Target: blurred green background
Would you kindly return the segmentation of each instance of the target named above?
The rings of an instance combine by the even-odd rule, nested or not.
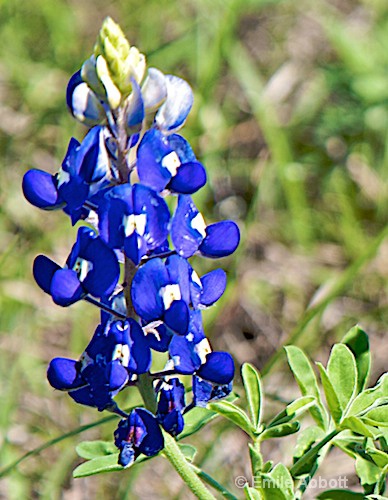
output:
[[[34,167],[57,172],[71,136],[81,139],[87,130],[73,120],[64,105],[67,81],[90,54],[102,20],[109,14],[122,28],[130,41],[148,56],[148,64],[188,79],[195,93],[195,105],[183,133],[208,169],[209,185],[194,198],[208,221],[229,217],[239,222],[243,240],[236,255],[219,263],[229,272],[229,288],[220,304],[205,313],[206,326],[214,348],[230,350],[238,365],[248,360],[264,371],[267,390],[287,399],[298,393],[289,376],[280,345],[294,341],[317,358],[326,361],[330,346],[358,321],[369,334],[375,361],[373,381],[387,368],[388,348],[384,333],[387,316],[388,247],[386,233],[388,194],[388,3],[384,0],[149,0],[145,1],[2,0],[0,10],[0,469],[47,441],[102,417],[91,409],[78,407],[64,394],[54,392],[45,380],[46,365],[53,356],[79,357],[98,321],[98,312],[86,304],[77,304],[68,311],[57,307],[35,285],[30,272],[35,254],[44,253],[63,263],[77,233],[63,213],[44,213],[26,204],[21,193],[21,179],[26,169]],[[67,439],[22,462],[19,467],[0,479],[0,498],[11,499],[192,498],[174,471],[161,458],[123,473],[73,480],[70,472],[80,461],[73,448],[81,439],[111,438],[113,422]],[[216,423],[203,430],[197,441],[199,448],[198,463],[238,494],[233,482],[236,475],[249,474],[245,437],[225,424]],[[217,264],[199,259],[194,265],[203,273]],[[287,452],[280,446],[266,450],[275,457],[285,458]]]

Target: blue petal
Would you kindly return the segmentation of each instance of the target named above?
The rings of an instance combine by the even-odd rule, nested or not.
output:
[[[124,467],[128,467],[129,466],[134,462],[135,458],[136,458],[134,449],[132,444],[130,443],[125,443],[120,450],[118,464]]]
[[[187,82],[178,77],[171,75],[166,75],[165,79],[167,87],[167,98],[163,105],[160,108],[155,117],[155,121],[158,128],[167,132],[171,132],[182,127],[191,109],[193,102],[193,94],[191,88]]]
[[[120,390],[127,382],[129,377],[127,371],[123,365],[117,360],[115,360],[107,365],[107,372],[106,377],[108,382],[107,386],[108,390],[114,392]]]
[[[178,198],[178,203],[172,220],[171,229],[171,236],[173,244],[178,254],[185,258],[191,257],[197,250],[204,237],[205,228],[206,228],[202,217],[189,195],[180,195]]]
[[[180,335],[185,335],[188,330],[190,315],[188,306],[185,301],[181,300],[174,300],[171,305],[165,312],[163,320],[167,327]]]
[[[41,209],[50,210],[61,208],[64,204],[58,194],[56,181],[55,177],[48,173],[37,169],[30,169],[24,176],[22,186],[25,198],[33,205]]]
[[[130,372],[139,374],[148,372],[152,363],[150,348],[147,341],[142,329],[138,323],[134,319],[129,319],[130,327],[130,336],[133,342],[131,350],[131,355],[129,364],[128,369]]]
[[[170,171],[162,166],[163,159],[171,153],[172,151],[166,140],[159,131],[153,129],[146,132],[138,147],[137,156],[137,165],[138,175],[141,183],[159,192],[164,189],[171,178],[171,174]]]
[[[191,194],[197,191],[206,184],[207,177],[205,169],[201,163],[197,162],[191,162],[183,164],[178,168],[177,173],[171,180],[167,186],[170,190],[176,193],[187,194]]]
[[[51,295],[51,283],[54,275],[61,267],[57,264],[47,257],[43,255],[40,255],[35,258],[33,266],[33,274],[36,281],[42,290]]]
[[[137,266],[142,258],[142,257],[146,255],[148,250],[146,241],[143,237],[138,235],[136,231],[129,236],[125,238],[124,243],[124,251],[126,256]]]
[[[201,277],[203,289],[200,300],[202,305],[206,307],[210,306],[214,303],[221,297],[225,290],[226,286],[226,273],[221,269],[217,269],[212,271]]]
[[[238,226],[232,221],[223,221],[207,226],[206,231],[207,235],[202,242],[199,248],[199,250],[205,257],[218,258],[227,256],[234,252],[238,246],[240,239],[240,234]]]
[[[156,418],[148,411],[139,407],[137,411],[139,415],[147,429],[147,433],[141,443],[138,447],[139,451],[147,456],[151,456],[155,455],[164,448],[164,441],[163,436]]]
[[[77,275],[75,271],[68,269],[61,269],[56,271],[51,282],[50,292],[55,303],[61,306],[66,307],[80,300],[85,294]]]
[[[71,77],[67,87],[66,98],[67,104],[73,116],[81,122],[87,125],[94,125],[100,123],[105,117],[104,109],[96,96],[82,79],[80,70]]]
[[[139,268],[133,279],[131,290],[132,301],[136,312],[142,319],[148,322],[161,318],[164,311],[163,301],[159,293],[160,289],[168,283],[168,276],[167,271],[162,260],[158,258],[154,258]]]
[[[183,431],[184,427],[184,419],[182,414],[178,409],[174,409],[161,421],[162,425],[166,432],[167,432],[174,437],[178,435]]]
[[[169,283],[174,284],[178,284],[180,289],[181,295],[182,300],[189,304],[191,299],[190,294],[190,288],[191,276],[193,271],[190,265],[187,260],[177,255],[171,255],[166,261],[166,268],[168,272],[169,279]]]
[[[50,363],[47,372],[47,377],[50,385],[56,389],[67,391],[85,386],[85,381],[82,380],[78,373],[78,362],[74,360],[65,358],[55,358]]]
[[[198,369],[201,364],[201,359],[195,351],[195,343],[187,339],[187,335],[186,337],[175,335],[171,341],[169,348],[169,353],[174,363],[174,367],[177,373],[186,374],[192,374]]]
[[[201,366],[197,372],[197,375],[203,379],[219,385],[229,384],[233,380],[234,374],[234,362],[232,356],[226,352],[212,352],[206,355],[206,362]]]
[[[171,148],[176,152],[179,158],[182,163],[196,162],[196,157],[188,141],[178,134],[172,134],[167,136],[167,141]]]
[[[215,385],[200,378],[194,375],[193,380],[193,402],[195,406],[201,407],[205,407],[209,401],[221,399],[225,397],[231,393],[232,389],[232,382],[224,385]]]

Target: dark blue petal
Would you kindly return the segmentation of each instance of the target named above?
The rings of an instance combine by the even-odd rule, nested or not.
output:
[[[167,271],[162,260],[158,258],[154,258],[139,268],[133,279],[131,290],[132,301],[136,312],[142,319],[148,322],[161,318],[163,314],[164,310],[163,300],[159,293],[161,288],[165,286],[168,282],[168,276]]]
[[[180,195],[178,198],[178,203],[172,220],[171,231],[171,236],[173,244],[178,254],[185,258],[190,258],[198,249],[198,248],[206,234],[206,225],[202,216],[189,195]]]
[[[174,408],[161,422],[161,423],[166,432],[167,432],[174,437],[178,435],[183,431],[184,427],[184,419],[182,413],[178,410]]]
[[[68,269],[61,269],[56,271],[52,279],[51,284],[50,292],[55,303],[64,307],[68,306],[82,299],[85,294],[85,290],[83,289],[75,271]]]
[[[128,370],[132,373],[140,374],[141,373],[146,373],[150,368],[152,359],[149,345],[141,327],[135,320],[129,318],[130,330],[130,336],[133,343],[130,354],[130,361],[128,366]]]
[[[200,245],[199,250],[205,257],[216,258],[224,257],[234,252],[239,244],[240,238],[240,234],[238,226],[232,221],[223,221],[208,226],[206,229],[206,236]]]
[[[221,269],[217,269],[212,271],[201,277],[201,280],[203,288],[202,293],[200,299],[202,306],[210,306],[214,303],[221,297],[225,290],[226,286],[226,273]]]
[[[173,332],[166,328],[167,327],[163,324],[155,328],[156,333],[150,332],[152,331],[147,332],[146,338],[147,344],[150,348],[159,352],[166,352],[168,349],[170,343],[173,336]]]
[[[106,377],[108,382],[107,385],[107,389],[112,392],[120,390],[127,382],[129,377],[127,371],[117,359],[107,365],[106,372]]]
[[[147,431],[146,435],[138,447],[139,451],[147,456],[151,456],[155,455],[164,448],[164,441],[163,436],[156,418],[151,413],[144,409],[138,407],[137,411],[145,426]]]
[[[125,238],[124,243],[124,251],[126,256],[137,266],[142,258],[142,257],[146,255],[148,250],[146,240],[135,232]]]
[[[184,335],[187,333],[189,324],[190,314],[188,306],[186,302],[182,300],[176,300],[172,302],[170,307],[165,311],[164,315],[163,320],[167,327],[175,332],[180,335]]]
[[[221,385],[229,384],[233,380],[234,374],[234,362],[232,356],[226,352],[212,352],[206,355],[206,362],[201,366],[197,372],[197,375],[203,379],[216,384]]]
[[[176,193],[187,194],[191,194],[197,191],[206,184],[207,177],[205,169],[201,163],[197,162],[189,162],[181,165],[178,169],[176,175],[171,178],[171,180],[167,186],[167,188]]]
[[[43,255],[40,255],[35,258],[33,266],[33,274],[35,279],[37,283],[46,293],[51,294],[51,283],[54,275],[61,267],[57,264],[47,257]]]
[[[160,108],[155,117],[155,121],[158,128],[167,132],[179,129],[184,123],[191,109],[193,102],[193,94],[191,88],[187,82],[173,75],[166,75],[165,79],[167,87],[167,98],[163,105]]]
[[[64,204],[58,194],[57,187],[57,183],[55,177],[48,173],[37,169],[31,169],[24,176],[22,186],[25,198],[33,205],[41,209],[50,210],[61,208]]]
[[[225,397],[231,393],[232,389],[232,382],[224,385],[215,385],[200,378],[194,375],[193,380],[193,402],[195,406],[206,407],[207,403],[210,401],[221,399]]]
[[[65,358],[54,358],[50,363],[47,372],[47,377],[50,385],[56,389],[67,391],[85,386],[85,383],[79,375],[78,370],[78,362],[74,360]]]
[[[167,140],[172,149],[177,153],[182,163],[194,162],[196,161],[196,157],[188,141],[181,136],[177,134],[172,134],[167,136]]]
[[[159,131],[153,129],[146,132],[138,147],[137,156],[137,165],[138,175],[141,183],[159,192],[163,190],[171,178],[171,173],[168,168],[163,167],[163,159],[173,152],[166,140]]]
[[[175,370],[179,373],[184,374],[192,374],[199,368],[201,364],[201,360],[199,356],[195,350],[195,343],[187,339],[187,335],[186,337],[175,335],[172,339],[169,348],[169,353],[173,361]]]

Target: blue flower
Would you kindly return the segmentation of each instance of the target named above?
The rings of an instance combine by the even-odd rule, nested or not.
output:
[[[106,131],[103,127],[93,127],[86,136],[81,144],[72,137],[60,171],[54,176],[38,169],[28,170],[23,179],[23,191],[26,198],[30,203],[42,209],[49,210],[61,208],[70,215],[73,224],[85,215],[84,203],[109,184],[110,174],[110,159],[105,145]]]
[[[206,182],[206,173],[202,164],[198,162],[188,142],[182,137],[176,134],[168,136],[163,135],[159,130],[153,129],[146,132],[138,147],[137,158],[137,165],[138,175],[141,182],[158,192],[167,189],[175,193],[190,194],[195,192],[203,186]]]
[[[130,466],[138,456],[142,453],[147,456],[153,456],[163,449],[164,445],[164,439],[157,420],[155,416],[147,410],[142,408],[136,408],[130,413],[129,417],[121,420],[114,434],[115,444],[120,450],[118,463],[124,467]]]
[[[124,321],[113,321],[106,326],[100,325],[97,329],[92,339],[82,355],[79,361],[65,358],[56,358],[51,361],[47,374],[50,384],[56,389],[68,392],[71,397],[78,403],[95,407],[100,411],[107,409],[114,411],[118,409],[112,398],[129,383],[135,380],[137,374],[148,372],[151,362],[150,350],[146,343],[144,333],[135,320],[129,319]]]
[[[228,220],[215,223],[207,226],[202,215],[193,202],[190,196],[186,195],[180,195],[175,213],[172,220],[171,233],[172,242],[178,254],[185,258],[189,258],[196,252],[206,257],[214,258],[218,258],[227,256],[234,252],[238,246],[240,239],[240,235],[238,227],[233,221]]]
[[[113,249],[124,249],[125,254],[133,261],[135,265],[139,264],[141,258],[154,250],[164,243],[168,235],[168,227],[170,214],[166,203],[156,192],[147,187],[140,184],[131,185],[123,184],[108,190],[99,204],[99,228],[102,239]]]
[[[82,78],[81,74],[81,70],[78,70],[71,78],[67,86],[66,99],[69,110],[75,118],[86,125],[94,126],[102,122],[105,118],[105,112],[102,104],[96,95]]]
[[[37,284],[47,293],[51,295],[55,303],[62,306],[68,306],[90,294],[95,297],[102,298],[112,293],[119,279],[120,270],[116,255],[96,233],[87,227],[81,227],[78,231],[77,240],[63,268],[44,255],[40,255],[34,260],[33,273]]]
[[[209,401],[219,399],[228,395],[232,389],[232,382],[234,375],[234,364],[233,359],[229,353],[225,352],[211,352],[206,355],[206,362],[200,366],[193,378],[193,402],[195,406],[205,407]]]
[[[132,299],[135,310],[142,320],[147,323],[159,320],[163,321],[167,327],[179,334],[183,335],[187,333],[190,317],[190,307],[201,309],[209,306],[219,299],[225,289],[226,279],[225,272],[219,269],[209,273],[200,279],[191,267],[187,260],[177,255],[173,255],[167,259],[165,263],[159,258],[152,259],[139,268],[133,279],[131,291]]]
[[[184,421],[182,412],[185,407],[185,388],[178,378],[171,378],[170,380],[162,382],[161,386],[159,389],[159,397],[157,413],[157,417],[163,428],[171,435],[176,436],[182,432],[184,427]]]

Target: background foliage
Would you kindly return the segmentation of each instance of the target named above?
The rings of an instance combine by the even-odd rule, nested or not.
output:
[[[65,395],[52,392],[45,379],[46,364],[54,356],[78,356],[97,322],[98,312],[83,304],[74,305],[72,314],[57,307],[32,283],[31,262],[39,251],[62,263],[74,238],[62,213],[46,214],[30,207],[23,199],[20,186],[23,173],[32,166],[54,172],[59,168],[71,134],[80,140],[86,131],[69,116],[64,99],[67,80],[89,54],[102,21],[108,14],[119,22],[131,42],[147,55],[150,64],[188,79],[195,92],[195,106],[184,132],[207,167],[211,183],[195,201],[211,217],[237,219],[244,237],[238,255],[222,261],[229,274],[229,288],[220,305],[206,312],[205,319],[214,347],[232,352],[238,365],[245,361],[255,364],[267,378],[265,385],[273,395],[274,414],[277,398],[291,400],[297,393],[280,346],[294,341],[326,364],[330,345],[358,321],[370,336],[374,365],[372,384],[387,366],[388,347],[383,337],[387,318],[386,289],[388,254],[386,237],[388,149],[388,7],[385,0],[292,1],[288,0],[169,0],[125,1],[3,0],[0,4],[0,319],[0,468],[49,440],[101,417],[91,409],[75,407]],[[76,434],[24,462],[0,482],[0,498],[156,498],[190,498],[173,471],[158,458],[138,477],[141,467],[121,474],[73,480],[70,472],[80,461],[73,448],[81,438]],[[200,463],[235,492],[234,477],[249,474],[245,437],[225,422],[207,427],[199,436]],[[111,423],[82,433],[82,439],[110,438]],[[272,459],[287,456],[287,443],[266,450]],[[340,473],[333,454],[326,477]],[[348,469],[341,455],[341,466],[352,481],[353,468]],[[200,260],[197,266],[210,269],[213,262]]]

